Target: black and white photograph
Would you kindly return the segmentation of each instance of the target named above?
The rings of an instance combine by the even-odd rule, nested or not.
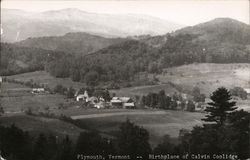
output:
[[[245,0],[1,0],[0,75],[0,160],[250,160],[250,0]]]

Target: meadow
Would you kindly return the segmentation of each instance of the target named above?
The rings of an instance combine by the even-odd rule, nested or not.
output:
[[[45,71],[34,71],[36,72],[32,72],[21,74],[10,76],[9,76],[6,78],[13,79],[14,79],[18,81],[25,82],[32,80],[37,83],[40,84],[44,84],[48,86],[48,87],[53,89],[57,85],[63,85],[63,86],[68,88],[70,87],[77,88],[75,89],[81,88],[85,86],[84,83],[76,82],[73,81],[69,78],[57,78],[52,76],[48,73]]]
[[[120,124],[128,119],[138,125],[143,127],[149,131],[151,145],[154,146],[162,141],[163,136],[168,135],[173,139],[176,139],[179,135],[179,131],[182,129],[190,129],[196,125],[202,125],[201,119],[204,117],[204,113],[195,113],[179,111],[174,111],[152,110],[133,110],[135,111],[113,113],[111,114],[98,114],[88,115],[79,117],[75,116],[71,118],[78,118],[83,126],[87,126],[88,129],[96,130],[102,133],[109,134],[115,136],[118,130]]]

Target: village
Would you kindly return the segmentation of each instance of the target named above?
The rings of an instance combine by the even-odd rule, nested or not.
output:
[[[98,97],[94,96],[89,96],[88,92],[86,89],[83,94],[81,94],[78,92],[75,93],[75,99],[76,101],[81,103],[90,105],[91,107],[99,109],[110,108],[116,108],[131,109],[135,109],[136,107],[135,103],[136,103],[132,98],[128,97],[111,97],[113,98],[109,100],[111,101],[105,100],[102,96]]]
[[[70,105],[65,107],[68,108],[68,107],[85,108],[108,109],[148,109],[152,108],[157,109],[177,110],[195,112],[205,112],[206,108],[211,101],[209,97],[205,97],[205,95],[201,94],[198,88],[194,88],[196,93],[192,93],[188,94],[179,92],[181,93],[165,94],[163,90],[158,93],[148,93],[148,95],[136,96],[121,96],[117,95],[113,92],[111,92],[107,89],[94,89],[90,90],[82,88],[77,90],[71,87],[69,88],[63,87],[62,85],[58,85],[53,89],[48,88],[46,84],[38,84],[31,80],[27,82],[22,82],[17,80],[9,79],[0,76],[0,85],[3,83],[14,83],[24,85],[30,88],[23,89],[19,90],[10,90],[7,92],[20,92],[25,91],[25,93],[30,92],[32,96],[43,95],[47,95],[60,94],[62,95],[73,103],[63,103],[60,105]],[[245,97],[247,98],[250,94],[250,89],[244,88],[242,92],[246,93]],[[160,97],[160,92],[163,92],[163,101],[165,102],[160,102]],[[238,94],[237,92],[233,97],[234,100],[239,100],[239,96],[234,96]],[[60,109],[65,108],[60,106],[57,108]]]

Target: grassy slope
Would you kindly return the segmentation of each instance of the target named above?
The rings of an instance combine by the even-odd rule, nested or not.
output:
[[[221,64],[205,63],[200,64],[193,64],[176,67],[165,69],[164,73],[156,76],[160,81],[160,85],[146,86],[135,87],[125,88],[118,90],[111,91],[120,96],[137,95],[141,95],[146,94],[149,92],[157,92],[163,88],[167,94],[168,93],[170,94],[178,91],[175,88],[167,83],[170,82],[181,86],[187,90],[192,90],[193,86],[198,86],[202,92],[208,95],[217,88],[221,86],[224,86],[228,88],[231,88],[235,86],[239,86],[245,88],[250,88],[250,64],[237,64],[239,63],[231,64]],[[28,81],[31,79],[38,83],[47,83],[50,87],[54,88],[57,84],[61,84],[68,87],[72,86],[75,88],[79,88],[84,86],[84,83],[74,82],[67,78],[56,78],[51,76],[47,73],[43,71],[36,71],[38,72],[33,72],[11,76],[8,77],[11,78],[22,81]]]
[[[21,74],[10,76],[8,76],[8,78],[17,80],[25,82],[31,80],[31,78],[34,82],[42,84],[47,84],[50,88],[54,88],[56,85],[60,84],[66,87],[71,87],[71,86],[75,88],[80,88],[84,86],[84,84],[79,82],[74,82],[69,78],[56,78],[52,76],[48,73],[44,71],[35,71],[37,72],[32,72]]]
[[[250,88],[250,64],[243,64],[245,63],[239,64],[238,63],[232,64],[221,64],[205,63],[200,64],[193,64],[176,67],[169,68],[165,69],[163,73],[157,76],[160,82],[160,85],[124,88],[120,90],[116,90],[112,91],[119,95],[144,95],[150,92],[157,92],[163,88],[167,94],[172,94],[178,90],[170,84],[169,86],[169,82],[170,82],[179,86],[188,91],[192,91],[194,86],[198,86],[201,90],[201,92],[209,96],[213,91],[219,87],[223,86],[229,88],[229,89],[233,87],[238,86],[245,88]]]
[[[123,122],[128,118],[133,122],[138,125],[142,126],[148,130],[150,134],[150,143],[154,146],[161,142],[162,137],[167,134],[174,138],[178,137],[180,129],[184,128],[189,129],[196,125],[201,125],[201,119],[205,115],[201,113],[196,113],[177,111],[167,111],[151,110],[149,111],[135,110],[136,113],[133,114],[125,112],[122,116],[119,112],[119,114],[113,113],[113,116],[102,116],[98,117],[90,118],[85,118],[81,120],[82,124],[90,129],[95,129],[104,133],[115,135],[119,128],[119,125]]]
[[[62,95],[53,94],[55,95],[47,94],[36,94],[36,95],[31,93],[31,88],[28,88],[22,85],[11,83],[3,83],[1,86],[1,103],[6,113],[7,112],[18,112],[28,109],[26,108],[30,108],[34,111],[37,111],[42,110],[49,107],[50,109],[54,109],[58,107],[59,103],[62,103],[66,101]]]
[[[201,90],[201,92],[208,95],[212,92],[219,87],[223,86],[229,88],[233,87],[238,86],[245,88],[250,88],[250,64],[212,64],[205,63],[201,64],[182,65],[184,66],[170,68],[165,70],[165,74],[158,75],[159,80],[163,83],[171,82],[175,84],[179,85],[186,89],[191,90],[194,86],[198,86]]]
[[[85,130],[79,128],[74,125],[55,119],[39,117],[31,116],[20,114],[17,114],[13,115],[6,115],[0,118],[1,125],[8,126],[14,124],[24,130],[29,132],[34,135],[36,135],[40,133],[49,134],[53,134],[58,136],[61,138],[67,135],[69,135],[71,139],[75,139],[74,140],[78,137],[79,133],[85,131]]]

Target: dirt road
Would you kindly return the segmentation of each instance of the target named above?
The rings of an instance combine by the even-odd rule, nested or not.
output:
[[[141,111],[136,111],[130,112],[126,111],[111,113],[101,113],[95,114],[83,115],[71,116],[71,118],[75,120],[78,119],[88,119],[93,118],[108,117],[114,116],[127,115],[163,115],[170,114],[170,113],[163,111],[143,111],[139,110]]]

